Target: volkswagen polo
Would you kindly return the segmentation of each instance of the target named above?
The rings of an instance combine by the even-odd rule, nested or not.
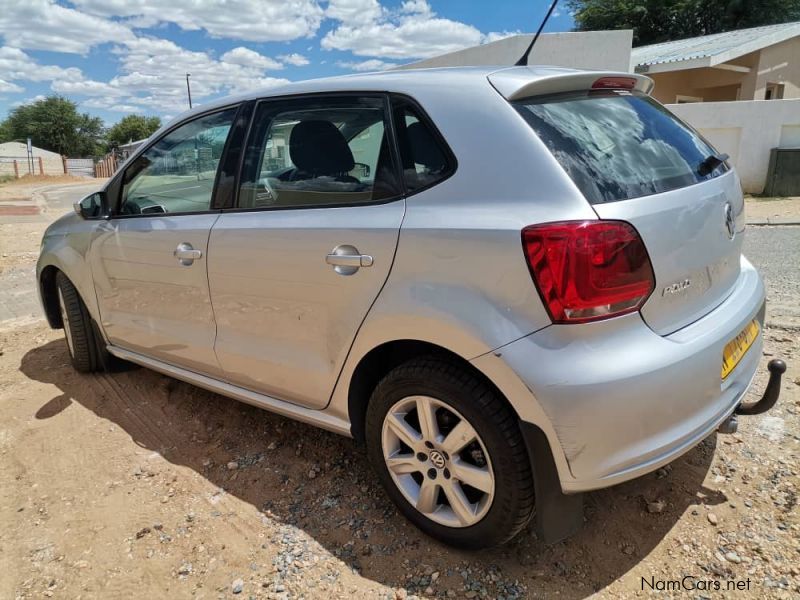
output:
[[[381,482],[401,512],[426,533],[449,544],[473,548],[507,542],[534,517],[545,540],[566,536],[582,523],[581,493],[635,478],[673,460],[716,430],[735,430],[737,413],[762,412],[777,400],[782,363],[774,361],[769,389],[757,405],[741,405],[760,360],[766,295],[759,275],[741,253],[744,228],[743,197],[736,173],[710,145],[649,95],[653,84],[646,76],[541,67],[497,67],[397,71],[302,82],[260,93],[224,99],[185,113],[153,135],[104,186],[46,229],[37,273],[43,307],[51,327],[63,328],[72,364],[81,373],[108,368],[114,359],[130,361],[207,389],[362,441]]]

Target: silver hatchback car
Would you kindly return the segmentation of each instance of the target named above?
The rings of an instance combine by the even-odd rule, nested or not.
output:
[[[582,523],[581,492],[630,480],[670,462],[716,430],[735,430],[737,413],[760,413],[776,402],[783,364],[773,361],[771,382],[761,402],[741,406],[761,356],[765,295],[759,274],[741,254],[745,206],[737,175],[708,143],[649,96],[653,81],[640,75],[540,67],[496,67],[398,71],[301,82],[264,93],[225,99],[186,113],[153,135],[107,184],[49,227],[44,237],[37,272],[43,306],[52,328],[63,328],[74,367],[83,373],[108,368],[115,359],[130,361],[227,396],[360,440],[390,498],[420,529],[447,543],[472,549],[508,541],[535,515],[538,529],[547,541],[566,536]]]

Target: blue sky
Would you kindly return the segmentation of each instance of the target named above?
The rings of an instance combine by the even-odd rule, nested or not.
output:
[[[276,86],[289,81],[369,70],[378,70],[493,40],[515,33],[535,31],[549,6],[548,0],[153,0],[0,0],[0,120],[14,107],[55,92],[78,102],[80,110],[102,117],[108,125],[131,113],[169,117],[186,109],[185,73],[190,72],[195,105],[226,94]],[[563,1],[544,31],[568,31],[574,26]]]

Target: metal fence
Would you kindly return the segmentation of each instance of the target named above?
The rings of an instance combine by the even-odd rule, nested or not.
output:
[[[67,158],[64,161],[65,170],[68,175],[78,176],[95,177],[95,165],[94,160],[90,158],[86,159]]]

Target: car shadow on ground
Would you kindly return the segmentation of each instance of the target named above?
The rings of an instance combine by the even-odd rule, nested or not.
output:
[[[282,523],[300,528],[364,577],[394,587],[403,587],[420,594],[429,584],[430,576],[407,578],[408,571],[440,572],[437,594],[451,587],[460,598],[464,593],[464,569],[471,569],[469,579],[480,579],[489,596],[514,596],[516,581],[526,586],[529,593],[579,599],[599,590],[630,571],[661,542],[680,517],[695,504],[715,505],[726,501],[725,495],[702,486],[714,453],[717,436],[712,436],[668,467],[634,481],[585,495],[585,528],[570,539],[548,546],[539,541],[530,528],[504,547],[474,553],[445,547],[420,533],[398,513],[378,485],[362,449],[351,440],[254,408],[144,369],[131,369],[109,374],[80,375],[67,366],[65,343],[60,339],[31,350],[22,358],[21,371],[30,379],[56,386],[61,392],[36,410],[36,419],[48,419],[69,408],[73,401],[122,428],[140,446],[159,453],[173,464],[189,467],[212,483]],[[631,581],[631,593],[641,592],[641,581]],[[238,469],[227,468],[230,461],[237,461]]]

